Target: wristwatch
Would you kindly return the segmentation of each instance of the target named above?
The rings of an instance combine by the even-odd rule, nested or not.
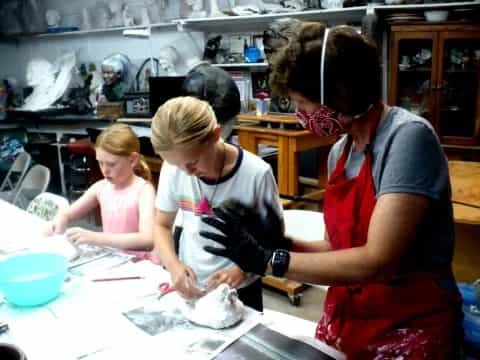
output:
[[[290,255],[288,251],[283,249],[278,249],[273,252],[273,254],[271,260],[271,264],[272,272],[273,276],[278,277],[283,277],[287,270],[289,265],[290,259]]]

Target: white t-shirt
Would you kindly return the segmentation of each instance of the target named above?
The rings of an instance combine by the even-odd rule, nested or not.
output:
[[[224,201],[230,199],[236,199],[265,213],[265,209],[263,205],[264,199],[274,206],[279,215],[283,217],[277,186],[270,165],[258,157],[245,150],[240,149],[235,166],[229,173],[220,178],[217,184],[209,182],[197,177],[188,175],[180,169],[165,162],[162,166],[155,205],[157,209],[167,212],[175,212],[181,208],[183,215],[182,225],[183,231],[180,239],[179,254],[181,261],[191,267],[197,275],[198,281],[197,286],[202,287],[210,275],[217,271],[228,269],[234,265],[229,259],[211,254],[202,249],[207,245],[221,247],[221,245],[211,240],[200,236],[198,231],[205,230],[214,232],[217,230],[201,222],[202,214],[199,209],[199,203],[205,195],[212,207],[218,206]],[[241,287],[248,285],[256,279],[249,276]]]

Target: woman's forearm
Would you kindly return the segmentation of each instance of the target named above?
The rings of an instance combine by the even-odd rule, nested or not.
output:
[[[329,242],[325,240],[314,241],[294,240],[293,239],[292,246],[292,251],[301,253],[304,252],[317,252],[315,253],[330,251],[331,247]]]

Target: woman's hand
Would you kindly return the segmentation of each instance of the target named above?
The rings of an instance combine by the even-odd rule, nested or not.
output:
[[[85,244],[101,245],[99,238],[99,233],[92,231],[79,227],[74,227],[66,230],[66,235],[69,241],[71,241],[74,245]]]
[[[223,283],[227,284],[231,288],[236,288],[246,279],[246,274],[237,266],[233,266],[228,269],[220,271],[214,273],[207,279],[206,284],[206,291],[210,291],[215,289],[218,286]]]
[[[204,295],[205,291],[198,289],[195,285],[197,281],[197,277],[192,269],[184,264],[179,262],[174,268],[169,270],[172,279],[172,283],[175,288],[181,297],[188,299],[198,298]]]
[[[229,218],[235,219],[245,227],[246,231],[250,233],[261,246],[267,249],[273,250],[280,249],[291,250],[292,244],[292,240],[284,236],[283,225],[283,220],[279,216],[277,212],[271,204],[267,201],[262,202],[267,212],[263,217],[257,209],[246,205],[235,199],[231,199],[223,202],[219,207],[213,209],[214,214],[221,219]]]

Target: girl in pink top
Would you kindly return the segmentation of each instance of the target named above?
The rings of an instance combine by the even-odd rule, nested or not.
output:
[[[61,234],[65,232],[69,240],[76,244],[85,243],[118,248],[124,250],[142,250],[151,251],[153,247],[153,222],[155,191],[151,181],[151,172],[139,153],[140,147],[139,139],[129,126],[122,124],[114,124],[103,131],[98,137],[95,145],[96,157],[104,178],[94,184],[76,201],[67,209],[59,214],[48,226],[47,233]],[[98,232],[79,227],[66,228],[69,222],[80,218],[99,205],[100,207],[103,231]]]

